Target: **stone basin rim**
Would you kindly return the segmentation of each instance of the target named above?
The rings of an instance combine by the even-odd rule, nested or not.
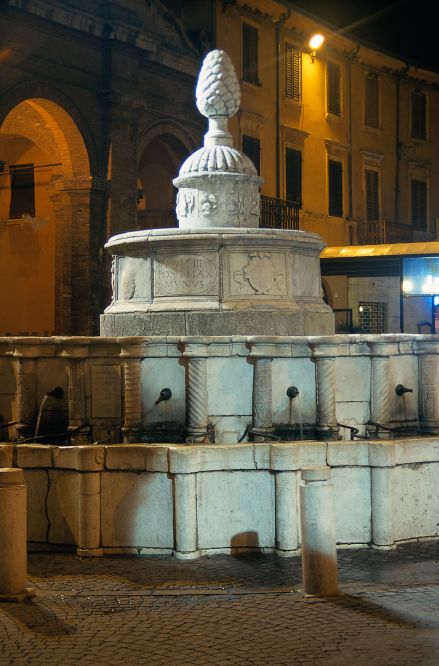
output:
[[[214,236],[239,236],[266,237],[269,239],[277,238],[287,241],[305,241],[318,243],[323,249],[326,245],[319,235],[311,232],[307,232],[300,230],[292,230],[265,228],[237,227],[198,227],[182,228],[174,227],[172,228],[164,228],[141,230],[123,233],[112,236],[106,243],[104,247],[109,248],[127,243],[141,243],[144,241],[150,241],[159,240],[162,238],[169,238],[178,239],[178,237],[192,238],[196,240],[205,235]]]

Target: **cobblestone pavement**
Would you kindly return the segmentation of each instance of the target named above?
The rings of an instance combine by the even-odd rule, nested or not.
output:
[[[269,555],[206,557],[196,561],[178,561],[168,557],[157,557],[82,559],[70,554],[30,554],[28,564],[29,583],[36,589],[36,597],[24,603],[0,603],[0,666],[29,664],[73,666],[91,664],[95,666],[166,665],[293,665],[310,664],[334,666],[439,666],[439,540],[401,545],[394,551],[352,550],[338,552],[341,595],[330,598],[304,597],[301,593],[301,558],[283,559]]]

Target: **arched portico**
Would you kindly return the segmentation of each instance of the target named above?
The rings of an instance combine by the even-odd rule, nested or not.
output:
[[[178,174],[180,166],[185,159],[195,148],[196,144],[193,138],[182,128],[176,123],[168,121],[154,124],[141,134],[139,141],[137,227],[141,229],[177,226],[177,219],[175,213],[175,202],[176,190],[171,182]]]
[[[90,287],[94,268],[91,263],[92,245],[96,244],[91,227],[91,218],[102,219],[98,209],[103,206],[95,192],[103,191],[91,177],[90,152],[86,147],[83,136],[71,114],[56,101],[36,96],[18,100],[14,99],[7,112],[0,108],[2,120],[0,128],[0,163],[2,170],[0,178],[0,251],[2,258],[0,273],[0,296],[4,309],[0,334],[89,334],[95,330],[94,311]]]

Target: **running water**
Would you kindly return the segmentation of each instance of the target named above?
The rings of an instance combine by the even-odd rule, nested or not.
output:
[[[303,441],[303,426],[301,413],[300,394],[300,392],[296,397],[295,401],[296,405],[296,421],[299,425],[300,431],[300,441]]]
[[[37,442],[38,435],[40,424],[43,409],[46,401],[48,397],[47,392],[43,397],[40,404],[36,425],[34,436],[34,441]]]

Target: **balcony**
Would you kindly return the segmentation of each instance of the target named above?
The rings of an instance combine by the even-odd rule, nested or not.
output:
[[[261,195],[261,207],[260,222],[259,227],[264,228],[299,230],[299,212],[301,208],[301,203],[289,201]]]
[[[354,232],[353,244],[364,245],[387,244],[413,242],[415,239],[415,235],[422,233],[417,231],[410,225],[392,223],[384,220],[375,220],[373,221],[363,221],[357,223],[356,232],[357,239]],[[432,236],[426,232],[422,232],[425,235]],[[425,240],[430,240],[430,238],[425,238]]]

